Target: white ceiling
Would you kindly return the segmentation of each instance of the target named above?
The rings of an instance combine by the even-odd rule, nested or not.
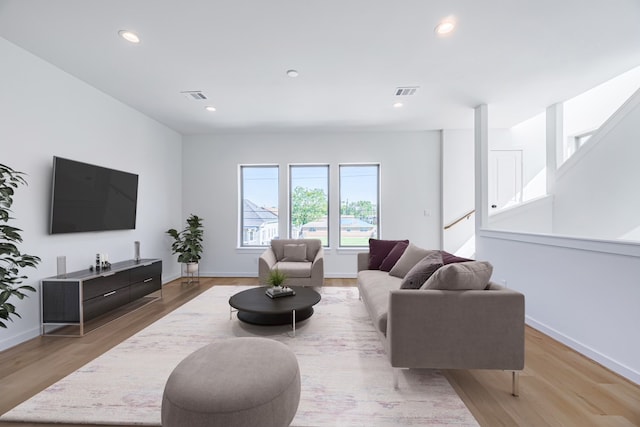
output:
[[[0,36],[40,57],[106,93],[185,135],[238,130],[407,130],[472,128],[474,106],[487,102],[492,127],[509,127],[544,110],[546,106],[569,98],[640,64],[640,0],[221,0],[0,0]],[[434,36],[434,28],[440,19],[453,15],[458,23],[457,31],[445,39]],[[396,86],[420,86],[420,90],[399,109],[392,108]],[[137,32],[143,41],[138,45],[127,44],[116,33],[123,28]],[[200,89],[210,98],[206,101],[190,101],[179,92]],[[300,76],[292,80],[284,73],[291,68],[299,70]],[[217,112],[205,112],[204,105],[215,105]]]

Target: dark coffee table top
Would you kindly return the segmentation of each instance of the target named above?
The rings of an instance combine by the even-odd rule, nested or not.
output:
[[[262,286],[239,292],[229,299],[229,305],[237,310],[251,313],[270,314],[280,314],[307,309],[318,303],[322,299],[319,293],[310,288],[293,286],[290,287],[295,291],[296,295],[276,298],[270,298],[265,293],[267,287]]]

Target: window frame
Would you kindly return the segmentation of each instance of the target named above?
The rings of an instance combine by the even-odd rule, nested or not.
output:
[[[319,163],[315,164],[305,163],[288,164],[288,207],[287,232],[290,239],[298,239],[299,237],[293,235],[293,196],[295,188],[293,186],[293,175],[292,170],[296,168],[322,168],[326,169],[326,197],[327,207],[326,212],[327,222],[326,243],[322,246],[326,248],[330,246],[331,228],[330,224],[331,210],[331,166],[327,163]]]
[[[270,241],[265,244],[245,244],[245,212],[244,208],[245,192],[245,175],[244,173],[245,169],[256,169],[260,168],[267,169],[275,169],[276,173],[276,188],[277,192],[276,197],[276,206],[279,206],[280,202],[280,166],[277,164],[238,164],[238,171],[239,190],[238,194],[239,198],[238,215],[239,215],[238,222],[238,248],[264,248],[270,246]],[[280,224],[279,226],[280,216],[279,213],[276,217],[276,234],[274,237],[280,236]]]
[[[359,249],[368,247],[368,243],[360,245],[343,245],[342,228],[342,217],[343,195],[343,180],[342,173],[343,167],[375,167],[377,172],[376,177],[376,186],[375,193],[377,199],[375,209],[376,220],[374,225],[375,229],[374,234],[375,238],[380,238],[381,230],[380,206],[381,204],[381,164],[377,162],[366,163],[342,163],[338,164],[338,202],[339,206],[338,215],[338,247],[341,249]],[[350,227],[353,229],[357,229],[361,230],[362,227]]]

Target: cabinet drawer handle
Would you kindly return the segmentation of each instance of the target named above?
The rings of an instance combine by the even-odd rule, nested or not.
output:
[[[109,292],[103,295],[103,297],[107,297],[112,295],[116,293],[116,291],[113,291]]]
[[[153,280],[153,278],[147,278],[149,279],[145,279],[143,283],[147,283]]]
[[[110,272],[112,273],[102,274],[101,277],[108,277],[116,274],[114,273],[116,272]]]

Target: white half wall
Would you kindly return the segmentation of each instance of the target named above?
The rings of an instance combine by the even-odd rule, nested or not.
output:
[[[142,257],[163,259],[163,282],[179,276],[179,267],[170,251],[170,239],[163,231],[181,224],[181,136],[173,131],[20,48],[0,38],[0,149],[2,156],[0,162],[27,174],[28,186],[17,189],[13,208],[14,224],[21,229],[24,242],[20,247],[23,252],[41,257],[42,261],[36,269],[23,269],[28,278],[24,283],[39,288],[39,280],[56,274],[56,257],[66,255],[67,271],[86,269],[94,263],[96,252],[108,253],[111,262],[134,258],[134,241],[141,241]],[[136,230],[48,235],[52,171],[52,159],[54,155],[139,174],[139,187]],[[38,335],[40,330],[39,294],[29,294],[28,299],[13,301],[22,318],[9,323],[9,328],[0,332],[0,351]]]
[[[238,165],[243,164],[275,164],[286,171],[289,164],[317,163],[330,165],[330,213],[336,218],[339,211],[338,165],[342,163],[377,163],[381,164],[380,239],[409,239],[420,247],[439,248],[441,239],[441,212],[440,131],[424,132],[385,132],[305,133],[227,134],[184,137],[183,162],[183,217],[193,213],[203,217],[205,228],[204,255],[201,261],[201,274],[209,276],[257,277],[257,259],[262,249],[238,248],[238,198]],[[325,250],[325,277],[356,277],[356,249],[338,249],[338,235],[335,229],[331,234],[330,248]],[[287,195],[281,194],[280,211],[283,207],[282,197]],[[286,188],[281,181],[280,189]]]
[[[490,260],[494,267],[492,280],[525,294],[526,320],[528,324],[636,383],[640,384],[640,342],[637,338],[637,329],[640,321],[638,276],[640,278],[640,246],[631,243],[589,240],[574,238],[481,230],[476,237],[477,258]]]
[[[553,196],[545,196],[522,203],[509,208],[504,209],[490,216],[488,223],[488,228],[505,231],[516,231],[532,233],[552,234]]]

